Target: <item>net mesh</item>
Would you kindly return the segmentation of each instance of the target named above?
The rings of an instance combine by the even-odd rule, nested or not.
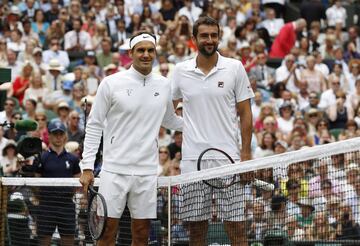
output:
[[[184,175],[158,178],[157,219],[152,221],[149,245],[250,245],[254,246],[265,245],[335,245],[360,245],[360,138],[354,138],[349,140],[306,149],[232,165],[223,166]],[[86,205],[78,179],[10,178],[3,178],[1,184],[1,216],[0,245],[38,245],[42,234],[50,235],[54,243],[59,242],[60,235],[74,235],[74,245],[93,245],[87,227],[87,219],[84,210]],[[234,175],[245,181],[247,177],[255,177],[251,182],[238,182],[231,186],[223,189],[214,189],[203,181]],[[121,221],[116,245],[131,245],[130,216],[126,210]]]

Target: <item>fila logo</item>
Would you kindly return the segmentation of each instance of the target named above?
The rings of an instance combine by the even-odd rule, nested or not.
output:
[[[130,96],[132,94],[133,90],[134,89],[126,89],[128,96]]]
[[[155,92],[154,94],[155,98],[157,96],[159,96],[159,92]]]
[[[223,81],[219,81],[218,84],[219,89],[220,88],[224,88],[224,82]]]

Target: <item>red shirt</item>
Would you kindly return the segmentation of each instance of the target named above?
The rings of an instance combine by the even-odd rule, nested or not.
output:
[[[22,105],[23,97],[24,99],[25,89],[21,94],[15,95],[18,90],[24,86],[24,85],[29,84],[29,79],[25,79],[20,76],[19,76],[14,80],[13,85],[14,98],[15,96],[18,100],[20,105]]]
[[[293,22],[289,22],[282,27],[278,35],[275,39],[272,45],[270,53],[269,52],[269,57],[274,58],[283,58],[288,54],[289,54],[291,50],[294,46],[296,41],[296,33],[295,28]]]

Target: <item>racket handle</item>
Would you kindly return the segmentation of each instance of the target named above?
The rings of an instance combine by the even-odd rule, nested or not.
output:
[[[261,180],[255,179],[255,182],[254,180],[253,185],[266,191],[273,191],[274,189],[274,184],[269,183]]]

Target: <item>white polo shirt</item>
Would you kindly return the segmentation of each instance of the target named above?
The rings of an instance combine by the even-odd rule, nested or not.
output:
[[[184,120],[182,156],[182,160],[197,160],[201,152],[207,148],[212,147],[220,148],[226,152],[234,159],[240,159],[239,148],[239,141],[237,132],[239,129],[237,115],[236,103],[254,97],[247,75],[241,62],[231,58],[227,58],[218,54],[218,61],[215,67],[206,76],[196,65],[196,57],[178,64],[176,66],[173,73],[172,84],[172,92],[173,100],[183,98],[183,116]],[[224,159],[225,157],[220,153],[209,158],[214,159]]]

